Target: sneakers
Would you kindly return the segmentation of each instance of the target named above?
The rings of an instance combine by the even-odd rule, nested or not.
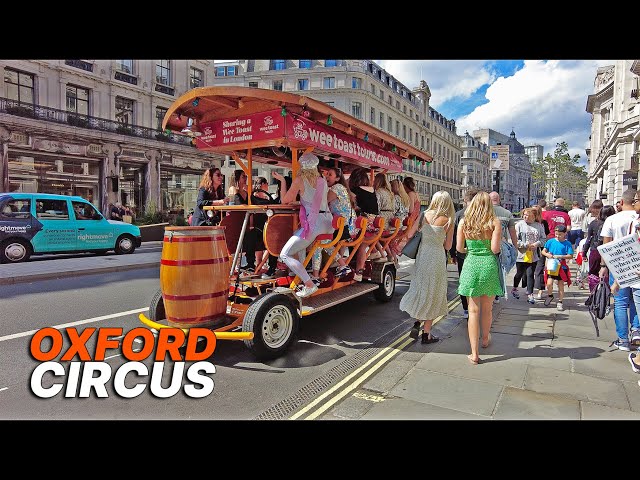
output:
[[[527,302],[530,304],[535,304],[536,302],[536,301],[533,294],[529,294],[528,297]]]
[[[630,341],[631,345],[636,346],[640,346],[640,330],[636,329],[632,329],[631,332]]]
[[[499,304],[500,300],[500,297],[496,296],[493,301],[494,306],[495,304]]]
[[[640,373],[640,365],[635,363],[632,359],[636,358],[637,354],[632,352],[632,353],[629,354],[628,358],[634,372],[636,373]]]
[[[295,292],[296,296],[300,298],[304,298],[309,296],[316,292],[318,290],[318,286],[314,283],[313,287],[308,287],[305,285],[298,291]]]
[[[563,302],[562,301],[558,301],[557,304],[557,311],[562,311],[564,310],[563,306]]]
[[[355,272],[353,279],[358,282],[361,282],[363,278],[363,269],[361,269]]]
[[[245,268],[240,271],[240,277],[243,278],[254,276],[255,272],[254,268],[250,267],[246,268]]]
[[[617,347],[619,350],[626,351],[630,351],[630,348],[628,340],[624,339],[620,339],[618,338],[610,344],[610,347],[613,346]]]
[[[544,303],[544,305],[547,306],[549,306],[552,301],[553,301],[554,297],[553,295],[549,295],[545,298]]]
[[[513,288],[511,291],[512,296],[516,299],[519,299],[520,297],[519,292],[517,288]]]
[[[336,270],[336,276],[339,277],[347,275],[352,272],[352,270],[349,266],[345,266],[343,267],[338,267]]]
[[[542,298],[542,293],[543,293],[541,289],[540,291],[538,291],[537,295],[537,299],[540,300],[542,300],[543,296]]]
[[[323,279],[316,277],[311,276],[311,279],[314,284],[319,287],[323,280]]]
[[[273,279],[275,276],[275,270],[268,270],[268,271],[264,273],[261,275],[261,279],[265,280],[268,279]]]
[[[467,319],[469,318],[469,314],[468,310],[463,310],[463,318]]]

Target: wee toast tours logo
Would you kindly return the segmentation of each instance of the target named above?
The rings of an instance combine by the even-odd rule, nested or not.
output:
[[[215,386],[212,376],[216,371],[215,365],[205,360],[212,355],[216,347],[216,336],[211,330],[204,328],[190,328],[186,334],[181,328],[161,328],[156,335],[149,329],[141,327],[135,328],[123,335],[123,328],[87,328],[81,331],[75,328],[67,328],[62,331],[51,327],[38,330],[31,338],[29,350],[32,357],[41,363],[32,371],[30,382],[31,392],[41,398],[51,398],[61,394],[64,398],[88,398],[92,389],[98,398],[108,398],[107,385],[111,384],[115,392],[122,398],[136,398],[148,388],[151,394],[158,398],[168,398],[177,394],[182,388],[187,396],[194,398],[202,398],[212,394]],[[105,360],[106,351],[119,348],[126,362],[115,369]],[[174,362],[169,385],[165,387],[161,382],[165,367],[168,363],[166,359]],[[43,387],[43,377],[49,373],[57,378],[51,386]],[[89,352],[88,341],[95,337],[95,349]],[[142,361],[149,358],[153,359],[151,371]],[[64,330],[70,345],[64,350]],[[205,340],[204,348],[197,342]],[[194,362],[187,368],[186,362]]]

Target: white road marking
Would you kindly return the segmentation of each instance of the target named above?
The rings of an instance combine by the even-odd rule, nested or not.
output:
[[[50,327],[52,328],[61,329],[89,323],[92,323],[110,319],[143,312],[148,311],[148,306],[143,308],[140,308],[112,314],[72,322]],[[0,337],[0,342],[3,341],[30,336],[36,333],[39,330],[30,330],[32,331],[23,332]]]

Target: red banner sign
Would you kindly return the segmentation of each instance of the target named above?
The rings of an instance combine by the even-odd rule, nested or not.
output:
[[[385,169],[391,172],[402,172],[402,158],[394,153],[384,150],[365,141],[346,134],[340,131],[291,113],[291,120],[287,120],[286,131],[288,139],[295,139],[329,152],[339,154],[350,159],[354,159],[362,164]]]
[[[216,147],[254,141],[266,140],[280,138],[284,136],[285,126],[285,122],[280,110],[272,110],[249,115],[233,117],[217,120],[200,125],[200,131],[202,135],[196,138],[196,148]]]

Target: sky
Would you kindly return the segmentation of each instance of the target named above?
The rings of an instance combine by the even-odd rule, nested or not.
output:
[[[585,149],[589,147],[591,116],[586,110],[587,96],[594,93],[594,81],[598,67],[615,64],[614,60],[374,60],[408,88],[412,89],[418,86],[421,79],[426,81],[431,92],[430,106],[449,119],[455,120],[458,136],[482,128],[489,128],[507,135],[513,130],[518,141],[524,145],[538,144],[544,146],[544,155],[553,153],[557,143],[567,142],[571,156],[578,154],[581,158],[580,164],[586,164],[587,159]]]

